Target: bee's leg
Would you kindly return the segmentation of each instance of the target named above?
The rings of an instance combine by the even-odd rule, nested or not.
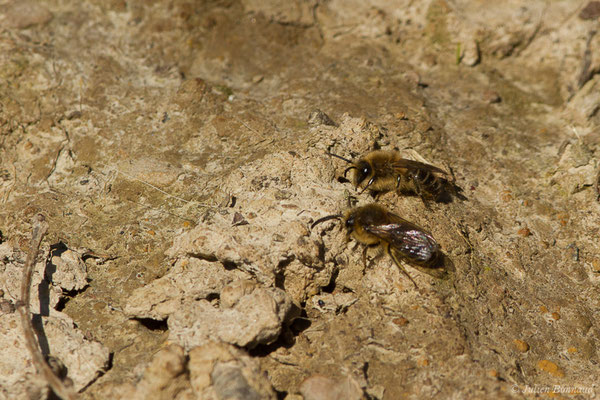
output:
[[[448,169],[450,172],[449,176],[450,174],[451,179],[448,180],[449,183],[453,185],[455,184],[456,180],[456,178],[453,169],[450,167],[448,167]],[[448,175],[447,173],[446,175]]]
[[[431,210],[431,208],[429,202],[426,198],[425,196],[421,196],[421,199],[424,205],[427,210]]]
[[[368,249],[380,249],[380,243],[376,243],[374,244],[366,245],[363,251],[363,263],[365,267],[366,269],[367,267],[367,259],[366,261]],[[377,259],[383,255],[383,252],[379,251],[377,251],[375,255],[371,258],[370,262],[371,264]]]
[[[365,192],[369,187],[370,186],[374,183],[375,178],[373,176],[368,182],[367,184],[360,193],[361,194]]]
[[[401,188],[403,187],[402,183],[403,177],[399,174],[396,179],[396,186],[395,191],[399,196],[401,193]]]
[[[394,253],[394,252],[390,250],[388,245],[386,249],[387,252],[393,260],[403,274],[405,274],[418,290],[418,287],[416,283],[409,274],[406,270],[402,264],[402,263]]]
[[[419,172],[414,172],[411,177],[413,182],[416,194],[420,197],[425,207],[429,210],[431,210],[421,183],[417,175],[418,173]]]

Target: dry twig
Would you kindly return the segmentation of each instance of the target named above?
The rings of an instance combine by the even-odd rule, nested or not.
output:
[[[29,308],[30,300],[30,290],[33,272],[41,241],[47,230],[48,226],[43,215],[39,214],[35,217],[30,248],[28,252],[23,274],[20,300],[18,304],[18,308],[24,333],[26,344],[38,373],[42,374],[54,393],[62,399],[75,400],[76,396],[72,389],[66,386],[54,373],[45,360],[36,340]]]
[[[594,185],[596,192],[597,196],[596,200],[599,201],[600,201],[600,168],[596,176],[596,180]]]

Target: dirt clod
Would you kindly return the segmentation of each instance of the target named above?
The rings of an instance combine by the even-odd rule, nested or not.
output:
[[[49,227],[33,271],[30,307],[42,351],[65,364],[68,377],[84,399],[133,398],[138,383],[161,398],[300,398],[338,393],[380,399],[411,398],[523,398],[525,388],[543,388],[563,384],[594,389],[600,363],[600,263],[598,181],[600,146],[600,37],[597,31],[598,3],[547,0],[394,2],[292,1],[148,2],[115,0],[86,2],[4,1],[0,12],[0,398],[46,398],[47,392],[26,355],[16,314],[21,273],[29,246],[32,216],[43,212]],[[419,288],[414,287],[384,252],[370,248],[363,262],[363,247],[348,237],[337,219],[311,227],[315,220],[375,201],[432,234],[447,259],[447,274],[405,266]],[[343,176],[349,164],[326,153],[354,160],[374,150],[398,151],[404,158],[436,165],[449,172],[460,196],[426,205],[414,195],[361,193]]]

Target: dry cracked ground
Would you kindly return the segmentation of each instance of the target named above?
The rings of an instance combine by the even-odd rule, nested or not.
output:
[[[40,348],[81,398],[232,399],[568,398],[589,400],[599,394],[600,289],[598,158],[600,151],[600,2],[523,0],[492,2],[475,0],[323,1],[319,0],[161,1],[14,1],[0,1],[0,399],[42,399],[50,395],[46,382],[37,373],[26,348],[17,311],[21,277],[31,236],[32,219],[41,212],[51,226],[38,253],[30,306]],[[353,159],[376,149],[397,150],[406,158],[425,161],[451,172],[466,199],[424,206],[418,197],[386,193],[378,202],[432,233],[451,262],[443,280],[408,267],[417,289],[388,258],[370,252],[364,265],[361,245],[347,239],[343,227],[334,220],[311,227],[318,218],[374,201],[342,177],[347,164],[325,152]]]

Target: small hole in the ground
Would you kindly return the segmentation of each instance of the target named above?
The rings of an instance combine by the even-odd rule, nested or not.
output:
[[[206,296],[202,298],[206,299],[208,302],[212,302],[215,300],[219,300],[220,298],[220,297],[219,293],[211,293]]]
[[[283,400],[287,397],[288,393],[289,392],[283,391],[278,391],[274,389],[278,400]]]
[[[63,297],[60,298],[57,303],[55,307],[56,311],[63,311],[65,308],[67,303],[71,300],[78,294],[86,290],[85,289],[85,288],[81,290],[63,290],[62,295]]]
[[[298,335],[303,331],[307,329],[311,326],[311,322],[307,315],[305,310],[303,309],[299,317],[295,318],[291,325],[290,324],[290,329],[295,337]]]
[[[150,330],[155,331],[159,331],[163,332],[168,330],[168,327],[167,320],[162,320],[164,321],[148,318],[136,318],[136,319],[141,325]]]
[[[332,273],[329,284],[326,286],[322,288],[322,292],[327,293],[333,293],[336,287],[336,280],[338,276],[339,272],[339,268],[335,268]]]
[[[230,271],[231,270],[235,270],[237,267],[236,263],[232,261],[228,260],[224,260],[223,262],[222,260],[222,264],[225,269],[226,270]]]

